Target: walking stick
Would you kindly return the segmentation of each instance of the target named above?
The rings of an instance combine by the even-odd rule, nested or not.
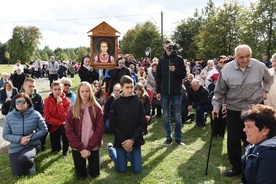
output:
[[[208,168],[210,156],[211,149],[213,136],[213,128],[214,128],[216,123],[218,123],[217,120],[219,118],[213,118],[215,119],[210,121],[214,121],[213,126],[212,128],[211,126],[211,136],[210,140],[208,153],[206,166],[205,171],[205,175],[208,175]]]

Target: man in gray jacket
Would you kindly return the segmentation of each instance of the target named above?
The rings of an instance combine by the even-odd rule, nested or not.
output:
[[[51,56],[50,59],[48,66],[49,76],[50,84],[50,88],[53,81],[58,79],[58,76],[59,64],[56,60],[55,62],[55,57],[53,56]]]
[[[241,157],[242,155],[241,140],[246,141],[246,136],[243,131],[244,125],[240,117],[241,111],[250,105],[263,103],[272,84],[273,80],[273,74],[270,73],[264,63],[262,63],[252,58],[252,53],[251,48],[247,45],[240,45],[235,48],[235,59],[226,65],[221,71],[221,73],[214,91],[214,97],[212,101],[213,108],[212,115],[213,118],[218,117],[222,103],[221,101],[224,95],[226,96],[227,102],[227,112],[226,120],[228,133],[227,140],[227,147],[229,159],[233,167],[231,169],[224,172],[224,176],[232,177],[230,176],[240,175],[242,168]]]

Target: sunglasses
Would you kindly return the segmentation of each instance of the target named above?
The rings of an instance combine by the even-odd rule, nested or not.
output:
[[[69,84],[64,84],[64,86],[68,86],[71,87],[71,85]]]
[[[26,100],[16,100],[15,103],[15,105],[24,104],[26,103]]]

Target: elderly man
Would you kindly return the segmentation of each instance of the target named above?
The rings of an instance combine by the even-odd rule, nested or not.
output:
[[[273,74],[270,74],[265,64],[251,58],[252,54],[251,48],[247,45],[240,45],[235,48],[235,59],[226,65],[221,71],[221,73],[214,91],[214,97],[212,103],[213,105],[212,118],[218,117],[222,102],[222,98],[226,95],[227,103],[227,116],[226,118],[228,134],[227,139],[227,145],[229,160],[232,165],[232,169],[225,171],[224,175],[229,177],[232,176],[239,175],[242,169],[241,156],[242,155],[241,140],[246,141],[246,134],[243,132],[244,124],[240,117],[241,111],[250,105],[263,103],[272,84],[273,80]]]
[[[191,111],[194,107],[196,110],[196,127],[198,128],[202,128],[206,126],[205,123],[205,112],[206,112],[210,110],[210,106],[208,102],[208,90],[200,84],[199,80],[197,79],[193,79],[193,80],[191,83],[191,88],[188,93],[188,100],[189,102],[188,111]]]

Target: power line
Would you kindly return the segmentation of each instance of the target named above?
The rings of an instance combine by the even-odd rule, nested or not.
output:
[[[24,23],[41,22],[47,22],[64,21],[74,21],[83,20],[100,19],[115,18],[132,17],[140,16],[151,15],[160,14],[160,12],[155,12],[157,13],[143,14],[137,14],[121,15],[106,16],[92,17],[86,17],[74,18],[58,19],[41,20],[29,20],[19,21],[21,20],[15,21],[0,21],[0,23],[8,24],[9,23]],[[178,13],[173,13],[169,12],[171,13],[164,13],[167,14],[176,14]],[[192,13],[179,13],[182,14],[194,14]]]
[[[61,19],[44,20],[38,20],[22,21],[6,21],[0,22],[1,23],[21,23],[38,22],[45,22],[62,21],[71,21],[82,20],[99,19],[114,18],[125,17],[129,17],[149,15],[150,14],[134,14],[130,15],[120,15],[108,16],[94,17],[78,18]]]

